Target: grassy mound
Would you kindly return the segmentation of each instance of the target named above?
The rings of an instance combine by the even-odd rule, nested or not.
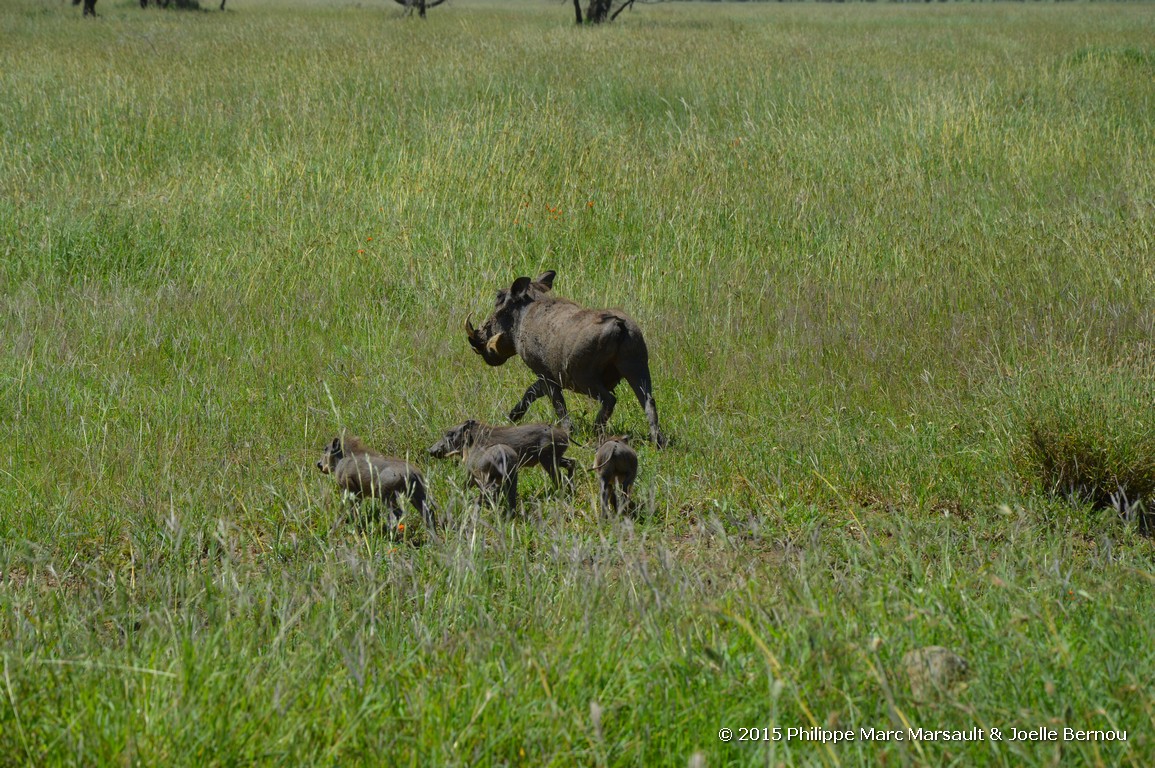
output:
[[[1041,485],[1043,490],[1095,509],[1117,509],[1126,519],[1135,519],[1149,531],[1154,521],[1151,512],[1155,488],[1155,431],[1152,420],[1155,391],[1148,372],[1131,368],[1118,368],[1095,373],[1088,364],[1069,364],[1044,376],[1030,386],[1030,398],[1024,414],[1024,438],[1018,462],[1023,479]]]

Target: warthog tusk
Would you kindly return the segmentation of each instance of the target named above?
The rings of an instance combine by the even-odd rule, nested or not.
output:
[[[489,340],[486,344],[486,351],[496,354],[498,353],[497,344],[504,334],[502,333],[497,333],[489,339]]]
[[[472,325],[471,321],[468,318],[465,322],[465,328],[467,336],[467,339],[475,352],[480,353],[483,343],[478,332]]]

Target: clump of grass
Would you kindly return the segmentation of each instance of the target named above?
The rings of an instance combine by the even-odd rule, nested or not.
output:
[[[1109,47],[1105,46],[1091,46],[1080,49],[1070,58],[1075,64],[1084,64],[1098,62],[1119,61],[1130,65],[1150,67],[1155,67],[1155,51],[1136,46]]]
[[[1150,512],[1155,494],[1155,432],[1152,428],[1151,413],[1155,395],[1148,373],[1124,366],[1097,373],[1085,365],[1061,365],[1025,388],[1028,403],[1023,414],[1023,441],[1016,461],[1021,475],[1030,482],[1040,484],[1045,491],[1097,510],[1115,508],[1129,518],[1136,518],[1146,530],[1155,522]]]

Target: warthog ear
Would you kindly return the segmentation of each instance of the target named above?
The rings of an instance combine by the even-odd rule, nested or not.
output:
[[[510,296],[513,298],[519,298],[527,292],[531,284],[530,278],[522,276],[517,278],[512,285],[510,291]]]
[[[556,272],[552,270],[541,273],[535,280],[534,283],[545,291],[551,290],[556,276]]]

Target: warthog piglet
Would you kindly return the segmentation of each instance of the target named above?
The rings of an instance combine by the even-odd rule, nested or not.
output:
[[[462,453],[467,433],[476,447],[502,444],[511,447],[516,454],[518,467],[541,465],[556,486],[562,481],[559,469],[564,469],[571,478],[575,467],[575,461],[564,456],[569,444],[569,438],[565,430],[546,424],[532,424],[513,426],[491,426],[471,419],[448,429],[440,440],[428,449],[430,455],[439,459]]]
[[[384,502],[397,518],[401,516],[400,499],[407,496],[410,503],[421,515],[427,527],[435,527],[436,519],[431,503],[427,500],[426,485],[421,471],[405,460],[386,456],[368,447],[359,438],[343,433],[332,440],[325,448],[316,466],[323,473],[333,475],[341,489],[360,500],[374,498]]]
[[[599,478],[602,511],[611,510],[616,513],[619,509],[615,485],[620,486],[624,503],[628,506],[630,502],[630,494],[637,475],[638,465],[638,457],[634,448],[630,445],[628,436],[607,437],[601,444],[595,454],[594,469]]]

